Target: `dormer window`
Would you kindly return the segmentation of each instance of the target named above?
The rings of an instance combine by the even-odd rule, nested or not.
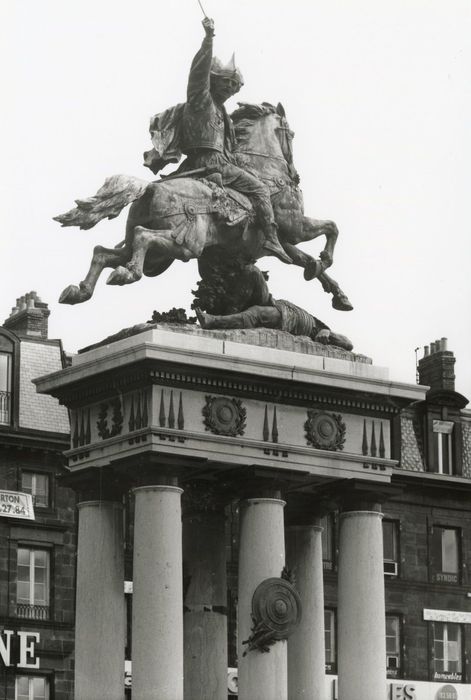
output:
[[[0,425],[10,425],[12,417],[11,404],[12,386],[12,369],[13,343],[6,337],[0,334]]]
[[[436,457],[437,471],[440,474],[445,474],[450,475],[454,473],[453,464],[453,430],[454,424],[452,421],[438,420],[433,420],[433,434]]]

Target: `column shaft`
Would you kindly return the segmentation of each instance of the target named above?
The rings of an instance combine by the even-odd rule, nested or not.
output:
[[[103,500],[79,503],[75,649],[75,700],[98,698],[105,700],[117,700],[124,697],[124,653],[125,631],[123,522],[122,504]]]
[[[273,577],[280,578],[285,562],[283,501],[277,499],[262,498],[243,501],[241,505],[239,567],[238,643],[239,673],[239,700],[287,700],[287,641],[278,641],[271,648],[270,653],[262,653],[258,650],[250,651],[244,658],[243,654],[246,648],[242,642],[250,637],[252,624],[251,616],[253,595],[258,585],[267,578]]]
[[[184,590],[184,700],[227,700],[227,602],[225,524],[224,511],[218,512],[202,512],[185,518],[183,529]]]
[[[324,626],[324,597],[322,547],[322,527],[314,525],[289,527],[287,531],[287,556],[288,568],[295,573],[296,587],[301,597],[302,607],[302,616],[300,624],[288,641],[288,700],[309,700],[314,698],[323,699],[325,690],[325,649]]]
[[[183,629],[181,488],[165,485],[139,487],[135,489],[135,515],[133,569],[132,669],[132,700],[183,700]]]
[[[374,511],[353,511],[343,513],[341,517],[339,550],[338,599],[338,652],[339,698],[343,700],[375,700],[386,697],[385,601],[383,563],[382,514]]]

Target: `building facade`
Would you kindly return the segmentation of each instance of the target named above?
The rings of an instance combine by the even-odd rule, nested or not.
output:
[[[71,700],[73,696],[73,658],[76,532],[74,493],[61,485],[60,478],[65,472],[62,453],[69,443],[69,423],[67,410],[51,397],[38,395],[31,379],[62,368],[65,364],[61,343],[48,338],[48,309],[34,291],[17,300],[10,316],[0,328],[0,697],[4,700]]]
[[[471,411],[465,409],[467,399],[455,391],[454,358],[443,339],[425,348],[418,367],[419,383],[430,387],[425,399],[403,410],[398,417],[395,439],[400,447],[400,460],[392,475],[392,484],[398,488],[398,493],[383,504],[383,534],[386,613],[386,661],[390,700],[446,700],[471,699]],[[337,571],[338,515],[334,513],[323,518],[323,551],[325,598],[325,630],[327,698],[336,698],[337,646]],[[365,455],[374,455],[376,449],[371,434],[365,432]]]

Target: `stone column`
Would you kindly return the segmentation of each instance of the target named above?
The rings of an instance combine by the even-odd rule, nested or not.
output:
[[[105,700],[117,700],[124,697],[124,653],[125,631],[124,568],[123,530],[123,509],[121,503],[108,501],[85,501],[78,504],[79,514],[77,572],[75,647],[75,700],[98,698]]]
[[[258,650],[250,651],[243,657],[246,646],[241,643],[248,639],[251,633],[252,622],[251,618],[252,598],[257,587],[263,580],[273,577],[280,578],[285,562],[283,501],[275,498],[253,498],[242,501],[240,513],[239,586],[238,622],[239,700],[287,700],[287,641],[278,641],[271,648],[270,653],[262,653]]]
[[[383,563],[382,515],[378,510],[353,510],[342,513],[340,520],[338,586],[338,655],[339,699],[344,700],[377,700],[386,697],[385,601]]]
[[[135,510],[133,572],[132,666],[132,700],[181,700],[183,696],[183,626],[181,488],[169,485],[149,485],[135,488]]]
[[[325,691],[325,657],[324,612],[323,564],[322,553],[322,528],[318,519],[313,525],[293,526],[287,528],[287,566],[295,574],[295,585],[301,598],[302,608],[302,616],[300,624],[288,641],[288,700],[298,700],[323,699]]]
[[[216,510],[202,510],[190,512],[183,519],[184,599],[184,700],[227,700],[227,602],[225,520],[223,508]]]

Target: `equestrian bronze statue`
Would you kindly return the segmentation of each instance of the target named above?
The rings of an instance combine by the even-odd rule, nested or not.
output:
[[[302,267],[306,281],[318,278],[325,292],[332,294],[332,306],[339,310],[350,310],[352,305],[337,283],[325,272],[332,264],[338,231],[334,221],[313,219],[304,215],[302,192],[299,187],[299,177],[293,162],[293,136],[282,105],[240,103],[230,117],[223,104],[243,86],[243,78],[233,59],[226,66],[213,56],[214,22],[206,17],[203,23],[205,34],[202,44],[191,65],[186,101],[156,115],[151,121],[152,150],[145,153],[145,164],[156,175],[167,163],[183,161],[175,172],[151,182],[126,175],[111,176],[92,198],[76,200],[77,207],[55,219],[63,225],[89,229],[102,219],[115,217],[130,203],[125,239],[114,248],[95,247],[89,271],[80,285],[69,285],[60,296],[61,303],[76,304],[90,299],[103,268],[113,268],[106,283],[121,285],[137,282],[143,275],[156,276],[167,270],[174,260],[187,261],[198,258],[200,272],[205,266],[205,257],[242,260],[249,264],[267,255],[273,255],[285,263]],[[325,246],[317,259],[298,249],[297,244],[312,240],[325,235]]]

